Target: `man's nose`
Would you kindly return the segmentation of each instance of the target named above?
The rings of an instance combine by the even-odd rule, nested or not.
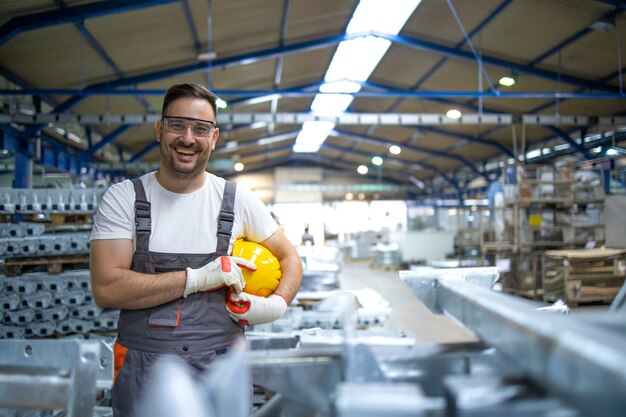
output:
[[[193,140],[193,133],[192,126],[190,125],[186,125],[182,135],[184,140],[189,141]]]

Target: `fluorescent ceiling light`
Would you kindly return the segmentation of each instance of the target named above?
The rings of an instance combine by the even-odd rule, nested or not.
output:
[[[216,52],[212,51],[210,52],[201,52],[197,54],[197,60],[200,61],[205,61],[214,60],[217,56]]]
[[[504,86],[509,87],[515,84],[515,80],[513,77],[509,76],[504,76],[500,78],[499,83],[500,85]]]
[[[453,119],[459,119],[461,116],[462,115],[460,111],[456,109],[450,109],[446,114],[447,117]]]
[[[317,152],[326,138],[333,129],[335,125],[333,122],[327,121],[310,121],[304,123],[296,139],[293,149],[294,152]]]
[[[339,93],[337,94],[317,94],[311,105],[311,112],[322,115],[336,115],[345,111],[354,99],[350,93],[355,93],[361,90],[361,83],[367,80],[391,45],[391,41],[373,36],[365,36],[341,42],[338,46],[324,78],[325,83],[320,87],[320,93]],[[361,0],[354,13],[346,29],[347,34],[376,31],[393,35],[397,35],[422,0],[390,0],[383,2],[379,0]],[[293,152],[317,152],[334,126],[318,126],[312,125],[307,128],[305,123],[296,140]]]
[[[346,41],[342,41],[339,45],[331,62],[324,79],[326,81],[334,81],[348,79],[361,82],[367,80],[386,52],[391,44],[388,40],[371,36],[367,36]]]
[[[390,0],[383,2],[379,0],[361,0],[353,15],[353,16],[346,29],[346,33],[351,34],[372,30],[397,35],[415,9],[419,4],[421,0]]]

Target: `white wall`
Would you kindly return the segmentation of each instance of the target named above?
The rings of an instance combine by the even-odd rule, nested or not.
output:
[[[437,231],[423,230],[421,231],[395,232],[391,234],[391,241],[399,244],[402,252],[402,257],[403,261],[411,261],[426,260],[428,261],[445,259],[446,255],[453,252],[454,237],[455,231]]]

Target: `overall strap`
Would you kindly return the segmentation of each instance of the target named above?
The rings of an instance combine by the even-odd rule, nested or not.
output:
[[[143,185],[140,179],[133,179],[132,182],[136,193],[135,204],[136,247],[136,251],[142,251],[147,252],[149,247],[149,241],[151,230],[151,217],[150,210],[151,206],[147,199]]]
[[[234,222],[234,210],[236,190],[236,182],[225,181],[224,192],[220,211],[218,221],[217,242],[216,253],[222,255],[227,255],[228,248]]]

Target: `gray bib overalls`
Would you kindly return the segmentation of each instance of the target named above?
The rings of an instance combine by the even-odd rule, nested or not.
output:
[[[112,404],[115,417],[132,417],[134,405],[140,397],[144,380],[155,360],[164,355],[177,355],[198,370],[202,370],[218,355],[226,352],[229,346],[243,334],[243,328],[232,320],[228,314],[225,305],[226,287],[214,291],[200,292],[152,308],[133,310],[122,309],[120,313],[117,341],[114,348],[116,376],[112,390]],[[218,231],[216,252],[207,254],[188,254],[152,252],[148,250],[151,230],[150,204],[147,200],[144,188],[140,180],[136,178],[133,182],[135,190],[136,249],[132,260],[131,269],[138,272],[154,274],[200,267],[222,255],[227,255],[233,225],[236,183],[226,182],[221,208],[218,219]]]

